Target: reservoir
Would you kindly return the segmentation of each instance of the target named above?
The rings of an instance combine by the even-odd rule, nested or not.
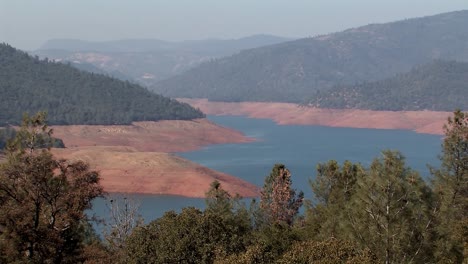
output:
[[[338,128],[318,126],[290,125],[278,125],[271,120],[263,119],[255,119],[239,116],[207,116],[210,120],[220,125],[243,132],[247,136],[255,138],[256,142],[237,144],[226,144],[209,146],[196,151],[180,153],[176,154],[202,165],[243,179],[261,187],[265,178],[270,172],[275,163],[282,163],[291,171],[294,188],[304,191],[306,199],[312,199],[312,193],[308,181],[314,178],[316,165],[332,159],[337,160],[340,164],[346,160],[357,162],[367,166],[385,149],[398,150],[406,157],[407,165],[420,172],[421,176],[426,179],[430,176],[427,164],[438,167],[440,162],[437,158],[441,150],[442,136],[436,135],[419,134],[412,131],[346,128]],[[163,215],[165,211],[174,210],[178,211],[187,206],[204,207],[204,199],[198,199],[173,196],[141,195],[130,195],[130,198],[140,205],[140,212],[147,223]],[[94,212],[99,216],[103,217],[107,216],[105,201],[101,199],[95,202]]]

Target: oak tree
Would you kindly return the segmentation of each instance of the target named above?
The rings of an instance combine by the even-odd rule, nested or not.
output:
[[[81,252],[84,247],[86,223],[87,219],[85,210],[91,208],[93,199],[102,195],[103,190],[99,183],[99,174],[91,170],[86,163],[79,161],[75,162],[55,159],[48,148],[44,148],[44,143],[51,139],[52,130],[48,129],[45,123],[45,113],[40,113],[31,117],[25,115],[22,126],[18,132],[15,139],[9,143],[6,151],[7,155],[6,161],[0,165],[0,262],[57,263],[75,263],[82,259]]]

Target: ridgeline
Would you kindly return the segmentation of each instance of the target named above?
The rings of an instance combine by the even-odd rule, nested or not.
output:
[[[129,124],[134,121],[185,120],[204,117],[203,113],[186,104],[156,94],[147,90],[139,85],[123,81],[100,74],[84,72],[67,65],[46,60],[40,60],[12,47],[7,44],[0,44],[0,106],[0,125],[17,124],[24,112],[34,113],[40,111],[47,111],[49,124],[56,125],[87,124],[100,124],[104,125],[119,124]]]
[[[175,97],[206,98],[210,100],[231,102],[240,101],[265,101],[303,103],[305,99],[310,99],[318,89],[324,91],[338,85],[346,85],[381,80],[410,70],[415,66],[431,62],[436,59],[468,61],[468,31],[465,27],[468,23],[468,11],[458,11],[449,13],[382,24],[373,24],[332,34],[297,40],[243,51],[235,55],[205,63],[187,72],[156,84],[152,89],[164,95]]]

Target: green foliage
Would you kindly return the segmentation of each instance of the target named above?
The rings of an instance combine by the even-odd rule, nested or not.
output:
[[[214,101],[279,101],[303,103],[305,99],[309,99],[318,90],[325,90],[337,85],[350,85],[367,81],[375,81],[390,77],[396,74],[409,71],[412,67],[438,59],[468,61],[468,48],[466,44],[468,34],[465,28],[468,21],[468,11],[459,11],[432,16],[382,24],[373,24],[327,35],[297,40],[243,51],[233,56],[207,62],[191,70],[156,84],[152,89],[165,95],[176,97],[205,98]]]
[[[283,223],[277,224],[267,225],[263,226],[261,230],[254,231],[254,239],[249,247],[247,247],[245,251],[226,256],[224,255],[219,256],[214,263],[222,264],[243,263],[247,264],[252,263],[273,263],[285,252],[290,248],[293,243],[299,239],[296,231],[289,226]]]
[[[7,128],[0,128],[0,150],[2,150],[7,146],[7,142],[15,137],[16,133],[16,130],[10,127],[5,127]]]
[[[398,152],[384,151],[382,157],[374,160],[366,174],[357,179],[356,192],[349,204],[348,214],[352,237],[358,244],[371,250],[382,261],[389,263],[408,263],[412,262],[421,263],[431,260],[430,231],[431,191],[417,173],[406,166],[402,155]]]
[[[28,112],[47,111],[50,124],[129,124],[134,121],[155,121],[165,119],[191,119],[205,116],[200,111],[194,109],[188,105],[153,93],[138,85],[108,77],[104,75],[89,73],[77,70],[71,66],[31,57],[27,53],[17,50],[6,44],[0,44],[0,96],[0,125],[15,124],[20,120],[22,112]]]
[[[228,192],[221,188],[221,184],[216,180],[211,183],[209,191],[206,194],[206,198],[205,198],[207,209],[206,207],[206,211],[214,214],[223,215],[230,214],[233,209],[234,205],[234,200]]]
[[[437,226],[436,225],[437,238],[436,245],[437,249],[435,253],[437,257],[438,261],[449,263],[462,263],[464,259],[468,259],[468,188],[468,114],[458,110],[454,112],[454,116],[449,118],[447,123],[444,127],[446,137],[443,142],[441,159],[442,165],[439,170],[432,170],[435,176],[434,181],[434,189],[437,196],[437,210],[435,214]]]
[[[86,240],[87,218],[84,211],[91,208],[91,201],[104,193],[99,183],[99,176],[97,172],[90,170],[88,165],[80,161],[76,162],[54,159],[52,155],[47,148],[42,148],[45,139],[50,138],[51,132],[44,123],[46,117],[42,112],[29,118],[25,116],[22,127],[8,146],[6,162],[0,165],[0,262],[41,263],[74,263],[84,260],[82,255]]]
[[[352,85],[346,85],[336,86],[325,91],[318,91],[310,100],[309,105],[325,108],[336,108],[340,109],[344,108],[399,111],[397,110],[423,110],[450,111],[455,108],[468,109],[468,89],[465,88],[468,81],[468,63],[463,62],[434,60],[434,62],[413,68],[410,72],[402,74],[383,80]]]
[[[320,239],[320,240],[327,239],[331,237],[340,238],[338,237],[347,238],[343,235],[347,232],[346,222],[347,218],[346,208],[356,191],[356,182],[359,177],[363,177],[365,170],[360,164],[354,164],[346,160],[342,167],[335,161],[331,160],[329,162],[317,165],[317,173],[314,181],[309,181],[314,194],[313,202],[307,206],[305,228],[307,238]]]
[[[184,208],[180,214],[171,211],[166,213],[163,217],[156,220],[145,226],[137,228],[129,238],[127,243],[128,251],[128,258],[127,263],[212,263],[216,256],[216,252],[221,252],[218,254],[231,254],[245,250],[244,240],[244,236],[250,232],[249,227],[244,225],[245,221],[236,221],[235,217],[226,219],[222,216],[211,213],[206,213],[194,208]]]
[[[137,227],[127,241],[127,259],[123,262],[132,263],[213,263],[215,259],[245,251],[251,240],[251,219],[245,207],[240,204],[238,198],[232,198],[221,186],[216,180],[207,193],[207,209],[203,212],[194,208],[184,208],[181,213],[168,212],[162,217],[145,226]]]
[[[346,263],[350,264],[353,263],[357,264],[374,263],[379,263],[373,254],[368,250],[361,250],[355,245],[347,241],[342,241],[335,239],[329,239],[322,242],[317,242],[312,240],[294,243],[289,251],[288,251],[275,263],[282,264],[294,263],[299,264],[317,263],[318,264],[337,264]]]
[[[24,114],[21,128],[17,131],[10,128],[6,128],[5,131],[6,146],[11,154],[17,151],[23,152],[26,151],[32,152],[36,149],[49,149],[53,147],[58,148],[65,148],[63,140],[52,137],[53,130],[48,128],[46,123],[47,115],[45,112],[39,112],[31,117],[26,113]]]
[[[382,157],[374,160],[367,170],[360,165],[346,162],[340,167],[335,160],[317,166],[317,177],[311,184],[315,197],[313,202],[308,209],[302,236],[309,239],[324,240],[332,237],[353,242],[360,249],[370,249],[381,262],[394,263],[428,262],[432,260],[431,242],[432,236],[432,218],[431,213],[433,197],[431,190],[416,172],[406,167],[403,156],[398,152],[384,151]]]

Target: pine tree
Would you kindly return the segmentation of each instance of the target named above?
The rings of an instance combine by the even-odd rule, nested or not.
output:
[[[357,179],[356,192],[353,196],[348,208],[349,224],[351,228],[351,236],[364,248],[369,248],[383,263],[409,263],[414,262],[423,263],[431,260],[430,235],[430,211],[431,191],[417,173],[406,166],[402,155],[398,152],[384,151],[382,157],[374,160],[366,174]]]
[[[437,196],[437,204],[435,212],[435,216],[437,224],[436,231],[437,235],[436,248],[436,256],[438,261],[444,262],[461,263],[468,258],[468,155],[468,114],[457,110],[454,114],[453,118],[449,116],[447,124],[444,126],[445,134],[445,138],[442,145],[441,166],[440,170],[433,170],[434,176],[434,190]]]
[[[346,209],[349,205],[351,199],[355,192],[357,178],[362,176],[365,172],[363,167],[359,164],[354,164],[346,160],[341,167],[334,159],[326,163],[317,165],[317,174],[315,178],[310,184],[314,194],[314,198],[308,206],[306,213],[306,232],[305,237],[323,240],[328,239],[332,237],[337,238],[345,238],[346,228],[346,222],[348,218],[346,214]]]

